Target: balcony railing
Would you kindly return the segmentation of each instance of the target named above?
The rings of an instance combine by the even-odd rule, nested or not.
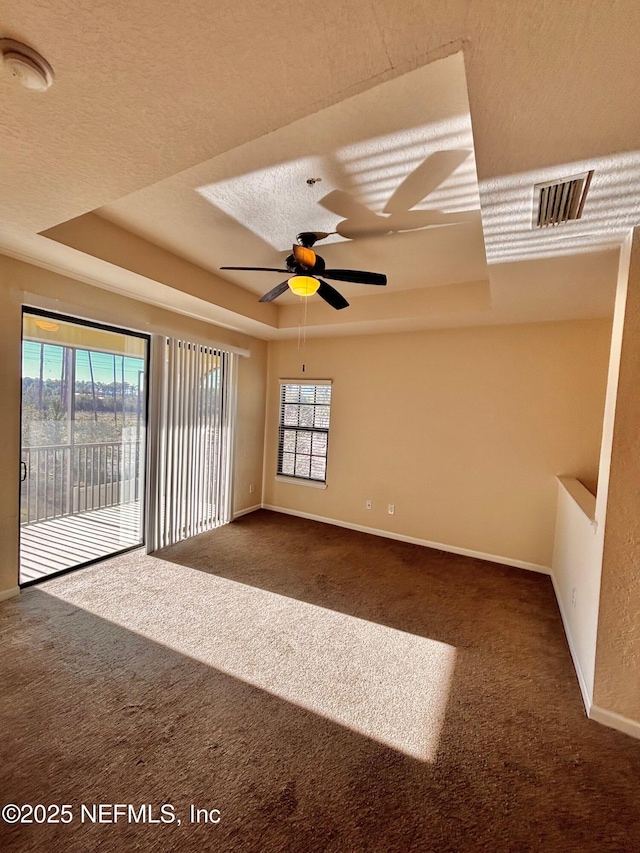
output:
[[[141,440],[132,441],[55,445],[22,448],[22,460],[26,465],[26,478],[21,487],[21,524],[26,525],[90,510],[113,506],[139,499]]]

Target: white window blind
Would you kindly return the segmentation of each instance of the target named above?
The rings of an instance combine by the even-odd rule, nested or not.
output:
[[[304,383],[299,381],[281,380],[278,459],[277,471],[278,475],[303,480],[326,483],[326,474],[332,385],[329,380]]]
[[[237,355],[228,351],[176,339],[160,337],[154,339],[152,354],[152,383],[150,401],[151,440],[147,535],[147,550],[153,551],[229,522],[232,509],[232,471],[236,397]]]

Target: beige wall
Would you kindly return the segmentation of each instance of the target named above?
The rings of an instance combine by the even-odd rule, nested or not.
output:
[[[556,506],[556,475],[570,474],[593,486],[598,468],[611,324],[606,319],[356,337],[308,340],[303,351],[293,341],[270,342],[264,504],[546,567],[551,566]],[[278,378],[301,378],[301,363],[306,363],[306,378],[333,379],[333,401],[326,491],[276,481]],[[387,515],[387,504],[395,503],[396,515]],[[373,500],[373,510],[365,510],[365,500]]]
[[[640,401],[640,391],[638,380],[640,373],[640,230],[636,229],[632,243],[613,434],[603,558],[596,656],[594,701],[599,708],[640,723]]]
[[[270,304],[259,304],[253,293],[234,285],[205,269],[132,233],[93,213],[89,213],[76,219],[65,222],[45,232],[46,237],[86,253],[92,257],[105,260],[122,270],[129,270],[161,285],[172,287],[174,299],[179,293],[186,293],[230,311],[272,326],[277,322],[277,306]]]
[[[250,350],[250,358],[240,358],[238,397],[238,425],[236,441],[236,457],[238,461],[234,486],[234,511],[239,511],[256,503],[255,495],[249,495],[249,483],[255,483],[257,496],[261,491],[264,432],[265,384],[268,346],[265,342],[88,285],[0,255],[0,315],[2,319],[0,393],[3,405],[3,415],[0,425],[0,474],[2,485],[0,492],[0,593],[16,587],[18,579],[18,540],[19,492],[18,477],[20,412],[21,308],[22,304],[59,311],[88,319],[119,325],[142,332],[161,333],[203,342],[214,342]]]

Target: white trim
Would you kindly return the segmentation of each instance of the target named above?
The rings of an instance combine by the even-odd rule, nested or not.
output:
[[[16,586],[16,587],[6,590],[0,591],[0,601],[3,601],[19,595],[20,591],[20,587]]]
[[[300,517],[349,529],[404,542],[473,558],[537,572],[551,576],[552,568],[528,562],[444,544],[383,530],[376,529],[335,519],[327,518],[312,514],[292,510],[271,505],[263,504],[264,509]]]
[[[566,616],[557,584],[553,572],[550,572],[555,595],[562,621],[565,635],[570,652],[574,668],[576,674],[587,716],[590,717],[593,706],[591,692],[588,687],[587,683],[581,668],[579,658],[572,637],[570,629],[570,624]]]
[[[596,497],[592,495],[580,481],[574,478],[562,476],[556,478],[560,484],[578,507],[595,530],[597,530],[597,523],[595,515],[596,509]]]
[[[313,379],[309,377],[303,377],[296,379],[279,379],[279,385],[292,384],[305,386],[309,385],[328,386],[332,386],[332,380],[320,379]]]
[[[608,711],[592,703],[591,709],[589,714],[589,718],[608,727],[615,729],[636,739],[640,739],[640,722],[631,719],[611,711]]]
[[[283,475],[276,475],[275,478],[277,481],[296,485],[300,485],[320,489],[326,489],[327,487],[326,482],[300,478],[290,477]]]
[[[233,513],[233,520],[240,517],[253,512],[262,508],[262,504],[256,504],[256,505],[237,511]]]

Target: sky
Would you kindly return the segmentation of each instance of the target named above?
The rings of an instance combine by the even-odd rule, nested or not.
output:
[[[125,381],[135,387],[138,383],[138,372],[144,369],[144,359],[127,356],[112,355],[104,352],[91,351],[90,355],[95,382],[113,383],[114,379],[113,373],[114,359],[116,367],[116,378],[119,383],[122,377],[122,362],[124,358]],[[22,377],[29,377],[38,378],[40,373],[40,353],[41,343],[24,340],[23,344]],[[44,379],[60,379],[62,370],[63,347],[50,344],[44,344]],[[89,351],[77,349],[76,378],[79,382],[90,381],[91,377],[89,366]]]

